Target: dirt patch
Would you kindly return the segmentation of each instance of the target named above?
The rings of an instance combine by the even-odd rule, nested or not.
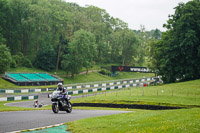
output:
[[[178,107],[164,106],[149,105],[145,105],[129,104],[117,104],[101,103],[73,103],[72,106],[81,106],[96,107],[102,107],[117,108],[124,108],[135,109],[139,109],[154,110],[165,110],[178,109],[182,109],[182,107]]]

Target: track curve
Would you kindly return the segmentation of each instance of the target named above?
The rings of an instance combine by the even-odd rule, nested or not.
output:
[[[20,101],[22,102],[18,102],[6,103],[5,105],[9,106],[20,107],[33,108],[33,101]],[[48,94],[51,94],[49,93],[39,93],[38,95],[38,99],[39,105],[42,101],[44,104],[45,105],[51,105],[52,103],[50,98],[48,98]],[[82,96],[83,95],[80,95],[76,96],[72,96],[72,99],[81,98]],[[93,94],[87,94],[87,96],[93,96]],[[96,95],[101,94],[103,93],[96,93]]]
[[[101,116],[115,114],[123,113],[127,113],[129,111],[123,111],[103,110],[73,110],[73,112],[68,114],[67,113],[63,111],[58,113],[59,114],[55,114],[50,110],[39,110],[35,111],[24,111],[4,112],[0,112],[0,133],[2,133],[16,131],[35,128],[41,127],[63,123],[90,117]]]
[[[4,112],[0,112],[0,133],[10,132],[28,129],[31,129],[41,127],[58,124],[72,121],[90,117],[101,116],[115,114],[123,113],[127,113],[130,111],[126,111],[100,110],[77,110],[73,109],[72,113],[67,113],[61,110],[58,114],[54,114],[51,110],[44,110],[26,111],[22,111]],[[26,107],[33,108],[33,101],[25,101],[21,102],[6,103],[7,106]],[[49,97],[48,99],[48,93],[41,93],[40,92],[38,100],[40,104],[42,102],[46,105],[50,105],[51,101]],[[73,96],[72,99],[81,97],[83,96]]]

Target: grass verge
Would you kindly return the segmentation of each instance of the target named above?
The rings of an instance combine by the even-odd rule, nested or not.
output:
[[[192,109],[168,110],[151,111],[147,110],[139,110],[135,112],[120,114],[100,117],[90,118],[80,120],[67,123],[65,124],[69,127],[67,127],[67,130],[72,132],[75,133],[109,133],[126,133],[139,132],[143,133],[150,132],[158,133],[163,132],[172,132],[176,133],[177,132],[186,133],[191,132],[196,133],[200,132],[200,109],[198,108],[194,108]]]
[[[152,132],[157,133],[164,132],[177,133],[175,132],[187,133],[189,132],[196,133],[200,132],[200,108],[192,108],[188,109],[166,110],[138,110],[134,112],[114,115],[84,119],[72,122],[67,123],[65,124],[69,127],[66,129],[74,133],[99,133],[121,133],[142,132],[140,133]],[[112,103],[141,104],[153,104],[151,105],[163,104],[169,106],[187,106],[191,107],[191,105],[194,107],[200,105],[200,80],[195,80],[186,82],[170,84],[140,88],[131,88],[101,95],[95,95],[97,96],[71,100],[74,102],[102,103]]]

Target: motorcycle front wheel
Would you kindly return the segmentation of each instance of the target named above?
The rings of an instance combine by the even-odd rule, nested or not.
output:
[[[67,108],[66,112],[69,113],[73,112],[72,111],[72,105],[70,101],[68,106],[70,107],[67,107]]]
[[[59,112],[58,105],[55,103],[53,103],[52,106],[52,110],[54,113],[58,113]]]

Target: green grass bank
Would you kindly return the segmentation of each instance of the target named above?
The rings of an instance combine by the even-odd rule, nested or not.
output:
[[[85,98],[77,99],[72,100],[72,102],[78,102],[101,103],[111,103],[142,104],[162,105],[169,106],[183,106],[190,107],[186,109],[168,110],[141,110],[137,109],[133,110],[130,110],[134,112],[129,113],[114,115],[84,119],[72,122],[66,123],[68,127],[67,130],[76,133],[123,133],[162,133],[175,133],[179,132],[184,133],[199,133],[200,131],[200,94],[200,80],[191,81],[171,84],[167,84],[159,86],[153,86],[141,88],[131,88],[110,93]],[[84,110],[87,107],[83,107]]]
[[[200,109],[198,108],[192,108],[194,109],[190,109],[168,110],[164,110],[160,111],[160,110],[155,111],[143,110],[135,110],[135,112],[115,115],[91,118],[84,119],[72,122],[66,123],[67,127],[67,130],[76,133],[129,133],[167,133],[165,132],[172,133],[180,133],[178,132],[185,133],[196,133],[200,132]]]

